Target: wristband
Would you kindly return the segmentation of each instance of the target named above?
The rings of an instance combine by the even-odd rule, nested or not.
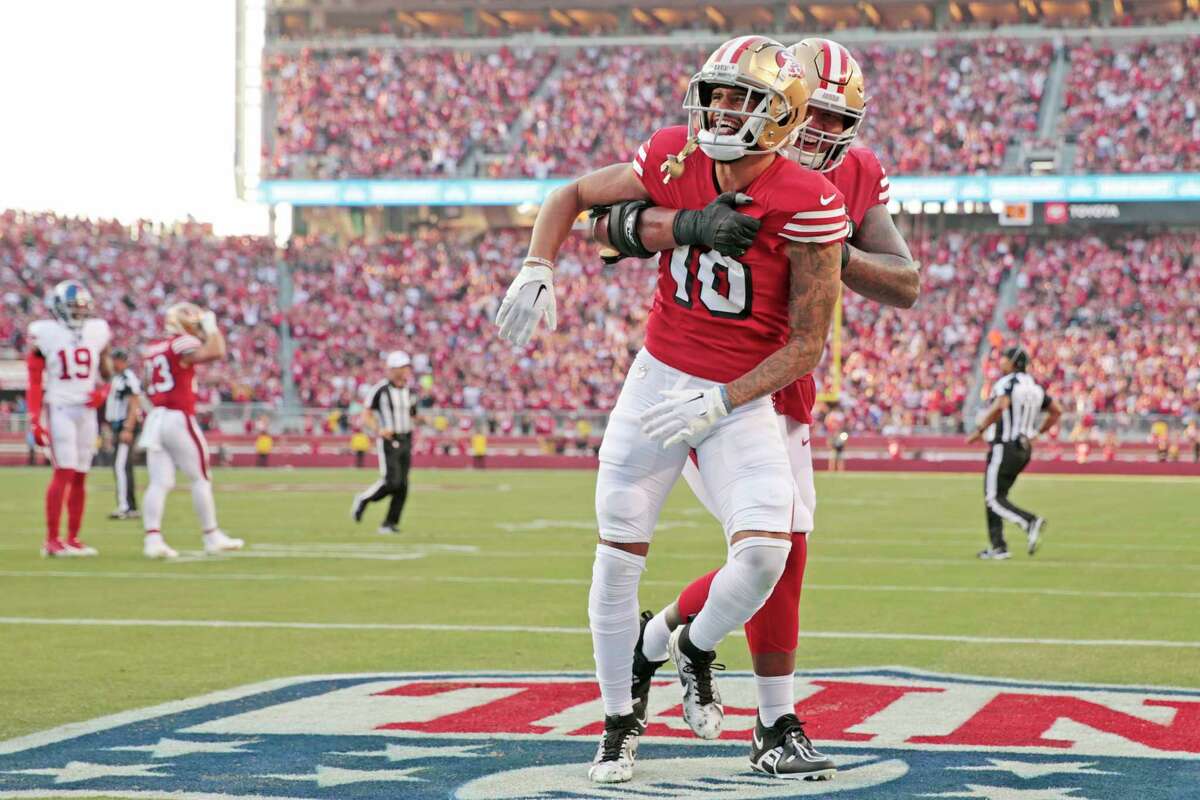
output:
[[[723,384],[719,386],[720,395],[726,414],[731,413],[732,409],[728,394],[727,386]]]
[[[541,266],[550,269],[554,269],[554,262],[540,257],[532,256],[526,256],[522,263],[523,266]]]
[[[849,263],[851,257],[849,244],[844,239],[842,242],[841,265],[841,269],[845,270]]]

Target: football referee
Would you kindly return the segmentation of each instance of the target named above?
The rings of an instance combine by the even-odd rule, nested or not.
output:
[[[139,417],[139,398],[142,394],[140,381],[128,364],[128,353],[118,348],[112,352],[113,374],[104,408],[105,420],[113,432],[115,453],[113,465],[116,486],[117,508],[109,515],[109,519],[130,519],[138,516],[134,481],[133,440]]]
[[[387,378],[371,387],[363,417],[364,427],[376,436],[376,449],[378,457],[380,478],[353,499],[352,516],[355,522],[360,522],[367,505],[390,496],[391,500],[383,523],[378,529],[378,533],[389,534],[399,533],[399,523],[408,492],[408,478],[411,462],[413,421],[416,413],[416,404],[408,387],[412,372],[409,355],[402,351],[394,351],[386,357]]]
[[[967,442],[971,443],[986,437],[990,444],[985,475],[985,502],[989,547],[978,554],[979,558],[997,560],[1010,558],[1003,532],[1003,520],[1015,523],[1026,532],[1028,554],[1036,553],[1046,523],[1045,519],[1017,506],[1008,499],[1008,494],[1018,476],[1029,463],[1032,455],[1031,440],[1056,424],[1062,413],[1059,405],[1025,371],[1028,364],[1028,353],[1018,345],[1004,350],[999,361],[1004,374],[993,386],[991,393],[992,403],[979,427],[968,436]],[[1038,428],[1035,423],[1044,410],[1047,414]]]

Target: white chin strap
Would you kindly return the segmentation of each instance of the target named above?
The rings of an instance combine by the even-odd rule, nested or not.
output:
[[[702,151],[715,161],[732,161],[743,157],[747,151],[747,147],[739,134],[729,134],[719,135],[707,130],[698,131],[696,138]]]

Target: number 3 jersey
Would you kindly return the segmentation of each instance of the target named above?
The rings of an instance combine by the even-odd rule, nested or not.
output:
[[[78,332],[57,320],[38,320],[30,323],[28,330],[30,344],[44,358],[43,383],[44,399],[47,404],[74,405],[87,405],[96,387],[101,355],[113,337],[107,321],[92,318],[85,320]]]
[[[145,376],[144,387],[147,396],[154,406],[177,410],[194,416],[196,402],[195,379],[195,368],[193,364],[183,365],[182,358],[200,348],[202,344],[201,339],[189,334],[180,334],[151,344],[144,351]]]
[[[659,254],[659,279],[646,330],[645,348],[657,359],[692,376],[725,383],[744,375],[785,344],[790,331],[788,312],[790,269],[787,249],[792,242],[823,244],[842,242],[849,232],[843,196],[824,176],[794,164],[781,155],[742,192],[754,199],[737,210],[763,220],[752,246],[737,260],[702,247],[679,247]],[[687,140],[686,126],[659,129],[639,150],[632,163],[655,206],[699,210],[721,194],[716,182],[715,162],[698,149],[686,159],[684,174],[664,185],[660,168],[668,155],[680,152]]]

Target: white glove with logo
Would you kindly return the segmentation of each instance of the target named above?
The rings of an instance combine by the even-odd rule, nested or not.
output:
[[[540,319],[544,316],[549,330],[555,330],[557,325],[556,304],[553,287],[553,271],[550,262],[540,259],[527,259],[506,293],[494,321],[499,327],[499,336],[517,346],[525,346],[532,337]]]
[[[665,390],[660,393],[663,400],[650,408],[640,416],[643,433],[650,438],[663,444],[664,449],[685,441],[693,448],[705,438],[712,425],[730,412],[724,387],[720,385],[703,390]]]

